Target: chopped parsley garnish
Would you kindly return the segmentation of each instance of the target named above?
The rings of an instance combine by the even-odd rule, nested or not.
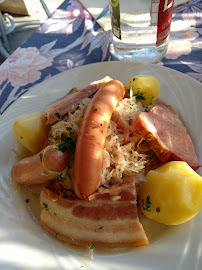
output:
[[[141,92],[138,90],[135,94],[134,92],[134,97],[135,95],[136,99],[145,100],[146,100],[146,99],[143,94],[143,92]]]
[[[53,138],[56,142],[58,138],[58,136],[54,137],[52,134],[52,140]]]
[[[96,108],[96,105],[93,105],[93,110],[95,111],[99,110]]]
[[[130,91],[132,90],[128,89],[126,91],[129,96],[130,96]]]
[[[93,241],[91,241],[91,247],[90,245],[89,249],[94,249],[95,247],[95,245]]]
[[[68,131],[71,131],[72,129],[72,127],[66,127],[67,132]]]
[[[149,106],[145,106],[145,112],[147,112],[149,108],[147,107]]]
[[[56,236],[58,236],[58,232],[57,231]]]
[[[76,142],[77,140],[75,136],[73,135],[70,137],[71,136],[67,137],[63,132],[61,135],[61,142],[58,146],[59,150],[63,152],[68,151],[74,150],[76,146]]]
[[[65,180],[66,179],[62,177],[63,173],[62,171],[60,174],[57,174],[57,179]]]
[[[39,157],[39,158],[42,163],[42,158],[43,154],[41,153],[40,152]]]
[[[160,211],[160,207],[157,207],[156,210],[157,213],[161,212]]]
[[[26,199],[26,203],[29,203],[29,199]]]
[[[60,118],[61,120],[61,117],[59,113],[57,111],[55,114],[59,120]]]
[[[62,196],[62,198],[66,198],[67,197],[67,193],[65,191]]]
[[[47,209],[48,211],[48,205],[45,203],[43,203],[43,204],[46,210]]]
[[[99,224],[99,229],[102,229],[103,227],[104,226],[100,226]]]
[[[142,201],[142,207],[144,211],[146,211],[150,212],[152,210],[150,208],[151,204],[149,196],[148,195],[145,201],[145,204],[143,199]]]

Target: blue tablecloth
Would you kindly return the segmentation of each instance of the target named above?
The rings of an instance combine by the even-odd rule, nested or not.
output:
[[[111,42],[111,36],[110,31],[105,32],[77,0],[66,0],[63,3],[42,26],[37,29],[28,40],[11,55],[0,67],[0,112],[1,114],[20,96],[36,84],[66,70],[91,63],[105,61],[112,61],[114,60],[109,51],[109,46]],[[174,8],[169,46],[166,56],[162,60],[159,64],[179,71],[199,81],[202,81],[202,59],[201,55],[202,39],[202,0],[193,0]]]

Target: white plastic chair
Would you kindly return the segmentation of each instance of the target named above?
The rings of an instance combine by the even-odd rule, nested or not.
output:
[[[16,27],[13,17],[7,13],[2,14],[0,10],[0,52],[3,56],[3,57],[7,58],[9,57],[10,49],[9,43],[7,37],[7,36],[17,29],[31,25],[41,25],[41,23],[39,22],[31,22],[17,25]],[[41,3],[48,17],[51,15],[51,14],[46,4],[43,0],[40,0]],[[0,3],[4,2],[6,0],[0,0]]]

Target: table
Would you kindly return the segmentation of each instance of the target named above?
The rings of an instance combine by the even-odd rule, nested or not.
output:
[[[59,73],[79,66],[102,61],[111,61],[115,60],[109,51],[109,46],[111,42],[111,36],[110,31],[104,32],[102,29],[82,5],[76,0],[65,0],[61,6],[50,16],[48,20],[33,33],[31,37],[8,58],[0,67],[0,111],[1,115],[16,99],[35,85]],[[171,27],[171,33],[168,51],[166,55],[159,64],[174,69],[190,76],[198,81],[202,82],[202,65],[201,48],[202,42],[201,38],[202,32],[202,0],[193,0],[184,4],[175,7],[173,11],[173,17]]]

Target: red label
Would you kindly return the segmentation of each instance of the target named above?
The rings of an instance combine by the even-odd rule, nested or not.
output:
[[[157,32],[157,36],[156,45],[160,45],[160,43],[164,41],[168,36],[170,32],[170,26],[172,17],[172,13],[174,0],[160,0],[158,14]]]

